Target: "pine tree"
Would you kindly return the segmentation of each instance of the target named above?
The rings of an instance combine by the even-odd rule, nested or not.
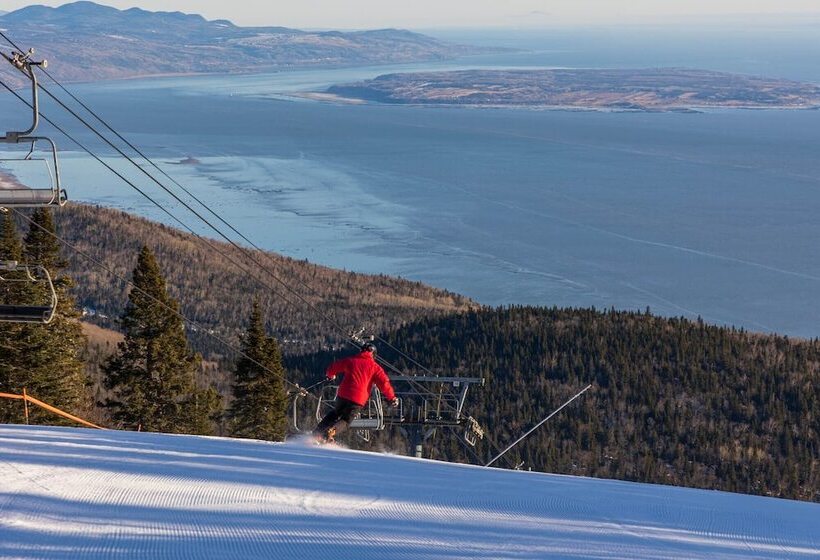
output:
[[[87,341],[79,319],[81,315],[69,291],[73,284],[71,279],[61,274],[67,262],[61,257],[59,243],[55,237],[55,228],[51,210],[39,207],[31,216],[32,224],[26,237],[23,256],[26,263],[44,266],[53,277],[58,300],[55,316],[49,325],[25,325],[22,330],[27,333],[28,348],[28,378],[26,385],[28,392],[41,400],[72,413],[82,415],[90,410],[92,404],[88,391],[88,382],[82,357]],[[47,418],[48,424],[56,421],[54,416],[44,411],[38,411],[32,414],[32,422]],[[39,286],[37,298],[48,298],[45,286]]]
[[[23,255],[23,248],[14,221],[8,213],[0,213],[2,220],[0,227],[0,262],[21,262]],[[26,283],[12,280],[21,279],[20,274],[9,272],[2,275],[9,281],[0,282],[0,302],[11,305],[25,303],[30,290]]]
[[[0,327],[0,332],[3,342],[0,352],[0,385],[5,391],[20,394],[25,389],[27,393],[68,412],[83,415],[90,406],[83,363],[80,356],[84,350],[86,342],[73,301],[67,292],[71,284],[67,278],[61,276],[56,283],[58,296],[58,309],[50,325],[3,323]],[[26,265],[43,265],[55,278],[65,264],[59,257],[59,245],[53,236],[54,226],[50,211],[40,208],[32,215],[32,225],[26,239],[25,247],[19,242],[13,220],[8,215],[4,217],[0,242],[0,260],[23,261]],[[0,283],[2,301],[24,305],[46,301],[51,297],[49,287],[29,281],[23,273],[9,273],[6,278],[18,281]],[[30,422],[35,423],[66,423],[61,418],[35,407],[31,409]],[[22,408],[15,403],[12,407],[5,406],[2,418],[7,421],[20,421]]]
[[[18,393],[18,389],[22,387],[19,382],[22,370],[20,361],[22,357],[22,348],[19,342],[22,325],[11,323],[0,323],[0,392]],[[19,261],[22,257],[22,245],[18,236],[15,224],[8,213],[0,215],[2,219],[0,226],[0,261]],[[18,282],[2,281],[0,285],[0,303],[9,304],[20,304],[25,294],[21,293],[22,284]],[[22,420],[22,408],[15,402],[0,399],[0,424]],[[6,274],[7,279],[12,278],[11,274]]]
[[[201,390],[196,387],[195,378],[201,364],[201,358],[190,350],[177,302],[168,295],[165,282],[153,253],[143,246],[133,273],[133,285],[126,308],[121,318],[125,338],[118,346],[118,353],[103,366],[105,388],[112,390],[114,397],[105,403],[113,412],[113,418],[124,426],[146,430],[176,433],[213,433],[213,418],[219,410],[220,401],[212,389]]]
[[[230,431],[233,436],[276,441],[284,440],[287,428],[287,396],[284,386],[284,368],[279,347],[275,339],[266,334],[258,302],[254,302],[253,308],[248,328],[242,339],[242,355],[236,364],[235,379],[232,389],[234,400],[229,411]]]
[[[0,218],[3,218],[0,222],[0,260],[6,261],[13,260],[19,260],[22,256],[22,247],[14,221],[8,213],[0,212]]]

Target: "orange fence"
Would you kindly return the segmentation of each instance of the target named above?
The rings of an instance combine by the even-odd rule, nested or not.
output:
[[[84,420],[45,403],[27,394],[25,389],[23,389],[23,395],[12,394],[8,393],[0,393],[0,398],[4,398],[23,401],[26,421],[27,424],[29,419],[28,402],[48,411],[70,420],[91,428],[105,429],[101,427]]]

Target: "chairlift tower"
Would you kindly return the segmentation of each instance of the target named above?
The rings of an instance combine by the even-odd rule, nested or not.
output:
[[[419,458],[422,454],[423,444],[441,428],[449,428],[455,431],[463,430],[462,437],[467,445],[473,446],[484,437],[484,431],[475,419],[464,413],[464,406],[469,388],[476,385],[484,386],[484,378],[471,377],[425,375],[394,375],[390,378],[400,405],[395,409],[384,406],[380,391],[374,387],[369,400],[363,408],[359,417],[351,422],[350,427],[363,441],[370,441],[373,432],[395,427],[401,430],[410,442],[411,451]],[[316,408],[316,420],[320,421],[333,406],[338,385],[325,385],[321,390]],[[297,408],[298,394],[293,401],[293,425],[299,430]]]
[[[395,375],[390,377],[401,403],[394,414],[385,415],[385,426],[398,426],[406,436],[416,457],[422,457],[423,444],[441,428],[449,428],[455,431],[463,430],[462,437],[467,445],[474,446],[478,439],[483,439],[485,433],[476,420],[470,416],[464,414],[464,406],[470,386],[484,386],[484,379],[477,377],[422,375]]]
[[[484,438],[484,430],[474,418],[464,413],[464,406],[470,386],[484,386],[484,379],[479,377],[441,376],[431,373],[431,375],[405,375],[397,372],[389,376],[399,402],[398,408],[385,407],[380,391],[373,386],[369,400],[362,409],[360,416],[351,422],[349,428],[365,441],[370,441],[373,432],[381,431],[389,427],[398,428],[409,439],[412,451],[417,457],[422,455],[423,444],[441,428],[449,428],[456,432],[463,430],[461,436],[467,445],[475,446],[478,440]],[[298,432],[302,432],[304,427],[300,428],[300,401],[309,394],[309,389],[318,385],[322,385],[315,410],[315,416],[317,423],[333,408],[339,386],[320,381],[307,389],[302,388],[293,393],[291,425]],[[363,328],[349,333],[350,340],[355,346],[362,348],[374,340],[374,336],[366,336]],[[394,372],[399,371],[381,358],[377,358]]]

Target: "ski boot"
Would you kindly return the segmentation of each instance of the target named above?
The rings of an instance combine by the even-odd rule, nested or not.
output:
[[[315,437],[315,445],[323,445],[336,443],[335,442],[336,429],[334,427],[330,427],[322,434],[317,434]]]

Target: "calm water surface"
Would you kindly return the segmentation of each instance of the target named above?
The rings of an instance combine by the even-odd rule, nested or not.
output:
[[[463,293],[485,303],[612,307],[702,318],[712,322],[806,337],[820,336],[820,165],[816,156],[820,138],[820,111],[716,111],[698,114],[598,113],[323,104],[289,99],[288,93],[401,69],[579,65],[642,66],[685,58],[686,52],[671,46],[652,57],[632,43],[615,53],[576,39],[561,54],[560,38],[517,37],[520,46],[541,44],[541,50],[431,65],[298,71],[252,76],[178,78],[81,85],[73,88],[113,124],[260,245],[285,254],[346,269],[400,275]],[[167,222],[156,209],[64,141],[64,172],[73,198],[124,208]],[[706,64],[706,55],[695,50],[704,63],[679,64],[727,70],[782,68],[784,77],[820,81],[816,63],[780,65],[777,59],[791,60],[787,46],[755,61],[739,56]],[[158,190],[111,156],[110,161],[154,195]],[[4,96],[0,108],[3,121],[21,118]],[[45,107],[53,117],[68,122],[55,108]],[[195,164],[175,164],[189,155]]]

